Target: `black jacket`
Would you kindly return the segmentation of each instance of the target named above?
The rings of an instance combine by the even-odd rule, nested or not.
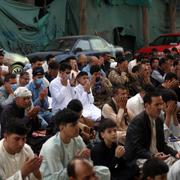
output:
[[[147,159],[151,158],[152,156],[149,150],[150,149],[151,139],[151,129],[150,120],[146,112],[144,110],[143,112],[136,116],[132,121],[129,126],[127,130],[125,146],[125,156],[128,162],[134,162],[138,159],[140,158]],[[163,122],[160,118],[156,118],[156,136],[157,148],[159,152],[163,152],[166,154],[170,154],[173,156],[175,156],[177,152],[170,147],[166,145],[164,138]]]
[[[115,157],[115,150],[117,146],[116,143],[113,143],[111,147],[112,148],[108,148],[104,142],[100,142],[94,146],[91,151],[91,159],[93,160],[93,164],[96,165],[102,165],[108,167],[111,173],[111,180],[132,180],[133,174],[134,176],[133,168],[128,167],[124,157],[119,158]]]

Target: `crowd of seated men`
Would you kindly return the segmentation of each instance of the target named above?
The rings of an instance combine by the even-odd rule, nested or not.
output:
[[[35,57],[30,60],[30,65],[25,68],[20,74],[16,75],[11,73],[11,69],[3,64],[3,53],[0,54],[0,155],[0,179],[18,180],[25,179],[51,179],[55,180],[76,179],[130,180],[137,179],[159,179],[177,180],[180,175],[180,169],[178,168],[180,163],[180,115],[180,56],[174,47],[173,51],[165,50],[161,57],[157,56],[156,51],[152,51],[148,58],[140,57],[134,60],[131,52],[120,53],[114,58],[108,53],[98,56],[87,56],[82,53],[77,57],[67,57],[58,65],[53,55],[48,55],[46,59]]]

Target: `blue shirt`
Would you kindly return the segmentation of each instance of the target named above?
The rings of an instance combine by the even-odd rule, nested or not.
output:
[[[47,88],[45,86],[43,82],[40,87],[37,88],[33,81],[31,82],[27,85],[27,88],[31,91],[32,95],[32,99],[34,107],[35,106],[40,106],[41,110],[41,112],[44,111],[48,110],[49,105],[48,101],[48,97],[46,96],[44,100],[40,100],[39,97],[40,92],[45,89]]]

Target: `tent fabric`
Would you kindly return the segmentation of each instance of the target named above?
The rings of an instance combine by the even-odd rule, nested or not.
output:
[[[50,4],[46,14],[42,18],[38,19],[38,16],[40,9],[39,7],[31,6],[11,0],[3,0],[0,4],[0,46],[7,50],[15,52],[20,52],[25,54],[42,49],[48,42],[56,37],[57,30],[56,25],[56,20],[55,16],[52,12]],[[54,0],[52,4],[53,7],[58,4],[58,0]],[[62,27],[64,27],[66,22],[62,23]],[[66,30],[62,29],[61,35]],[[65,12],[64,15],[65,17]]]
[[[149,7],[151,5],[152,1],[153,0],[97,0],[97,4],[100,6],[102,2],[104,2],[110,5],[117,6],[115,5],[120,5],[124,4],[138,6],[145,6]]]

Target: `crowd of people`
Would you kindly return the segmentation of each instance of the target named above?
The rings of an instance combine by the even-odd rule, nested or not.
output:
[[[11,73],[11,69],[3,63],[4,54],[0,51],[0,139],[0,179],[19,180],[25,179],[78,180],[133,180],[138,179],[153,180],[179,180],[180,174],[180,72],[180,55],[175,47],[171,50],[165,49],[161,55],[155,49],[146,57],[138,57],[134,58],[131,52],[118,53],[114,59],[108,52],[97,56],[87,56],[80,52],[77,57],[68,55],[57,65],[54,55],[48,55],[45,60],[38,57],[30,58],[30,65],[25,67],[23,71],[17,75]]]

